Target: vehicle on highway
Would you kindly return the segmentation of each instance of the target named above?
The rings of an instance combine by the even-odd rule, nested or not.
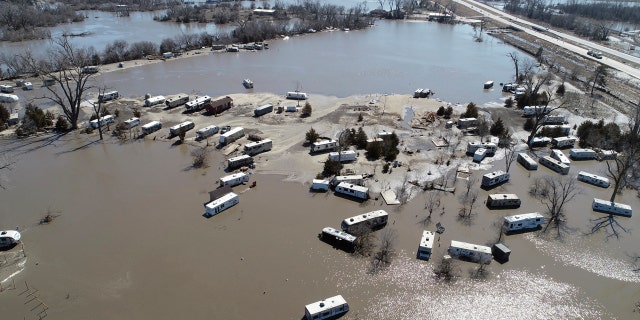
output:
[[[600,52],[595,51],[591,50],[588,50],[587,55],[592,56],[595,58],[600,59],[602,59],[602,53]]]

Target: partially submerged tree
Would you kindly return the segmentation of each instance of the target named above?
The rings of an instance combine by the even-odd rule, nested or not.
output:
[[[440,196],[437,190],[431,190],[426,192],[424,197],[425,199],[425,204],[424,209],[429,213],[421,222],[423,226],[427,226],[430,224],[432,215],[435,210],[440,206]]]
[[[372,258],[371,263],[371,268],[369,272],[373,274],[377,273],[387,268],[391,264],[392,260],[395,255],[395,243],[397,239],[397,234],[396,230],[387,228],[382,233],[380,239],[380,244],[377,249]]]
[[[56,85],[44,87],[49,93],[49,95],[41,98],[45,99],[60,107],[68,121],[72,130],[77,129],[81,107],[81,103],[87,91],[91,88],[90,81],[94,74],[83,72],[83,68],[91,64],[91,56],[87,50],[75,48],[68,37],[64,36],[53,40],[53,47],[50,51],[45,61],[37,61],[29,55],[24,55],[24,59],[32,71],[40,76],[45,81],[53,81]]]
[[[448,256],[443,256],[439,262],[436,265],[433,270],[434,274],[436,278],[445,282],[452,282],[456,280],[460,275],[460,271],[458,266],[457,261]]]
[[[536,178],[533,184],[530,188],[530,194],[538,199],[546,208],[546,212],[549,217],[543,231],[544,233],[551,227],[555,228],[557,232],[557,237],[562,237],[561,232],[565,225],[564,207],[567,203],[571,202],[581,191],[576,184],[577,180],[567,177],[553,176],[544,176],[546,177]]]
[[[516,159],[518,155],[518,153],[516,149],[517,145],[515,144],[510,143],[505,146],[505,170],[508,174],[511,166]]]
[[[193,160],[192,164],[194,168],[200,168],[207,167],[208,163],[209,152],[206,146],[204,147],[203,147],[192,150],[191,155]]]

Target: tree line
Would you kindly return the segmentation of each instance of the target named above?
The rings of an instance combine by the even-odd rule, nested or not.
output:
[[[61,23],[72,22],[79,22],[84,20],[85,16],[76,12],[72,7],[63,4],[35,6],[27,1],[18,1],[12,2],[8,1],[4,1],[0,3],[0,40],[5,41],[17,41],[49,38],[50,34],[48,30],[39,30],[39,28],[51,27]]]

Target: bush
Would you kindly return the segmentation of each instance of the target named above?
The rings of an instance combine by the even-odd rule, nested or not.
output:
[[[338,175],[343,166],[340,162],[331,160],[327,160],[324,165],[323,174],[323,175],[328,176],[334,175]]]
[[[134,109],[133,113],[134,117],[140,118],[141,117],[141,113],[138,109]]]
[[[60,132],[64,132],[68,130],[69,129],[69,125],[67,119],[61,115],[57,118],[57,120],[55,126],[56,131]]]
[[[382,172],[383,173],[388,173],[390,168],[390,163],[386,163],[383,165]]]
[[[446,108],[444,113],[444,117],[445,119],[449,119],[451,116],[453,112],[453,108],[450,106]]]
[[[564,95],[566,90],[565,86],[564,84],[560,84],[557,89],[556,92],[559,95]]]
[[[510,97],[505,100],[505,104],[504,107],[508,108],[512,108],[514,105],[514,101],[512,97]]]
[[[444,106],[440,106],[437,111],[437,113],[436,111],[437,116],[443,116],[445,113],[445,108]]]
[[[489,131],[491,135],[499,137],[500,136],[504,133],[506,129],[502,120],[500,119],[502,118],[498,118],[498,120],[492,124],[489,130]]]
[[[461,118],[477,118],[478,116],[478,109],[476,105],[472,102],[471,102],[467,105],[466,110],[461,116]]]
[[[312,108],[309,102],[307,101],[301,111],[301,115],[304,117],[306,117],[311,116],[312,112]]]

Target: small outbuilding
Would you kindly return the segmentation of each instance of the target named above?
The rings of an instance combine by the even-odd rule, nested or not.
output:
[[[511,251],[508,247],[501,243],[497,243],[492,246],[492,256],[493,254],[495,260],[501,263],[508,262]]]

